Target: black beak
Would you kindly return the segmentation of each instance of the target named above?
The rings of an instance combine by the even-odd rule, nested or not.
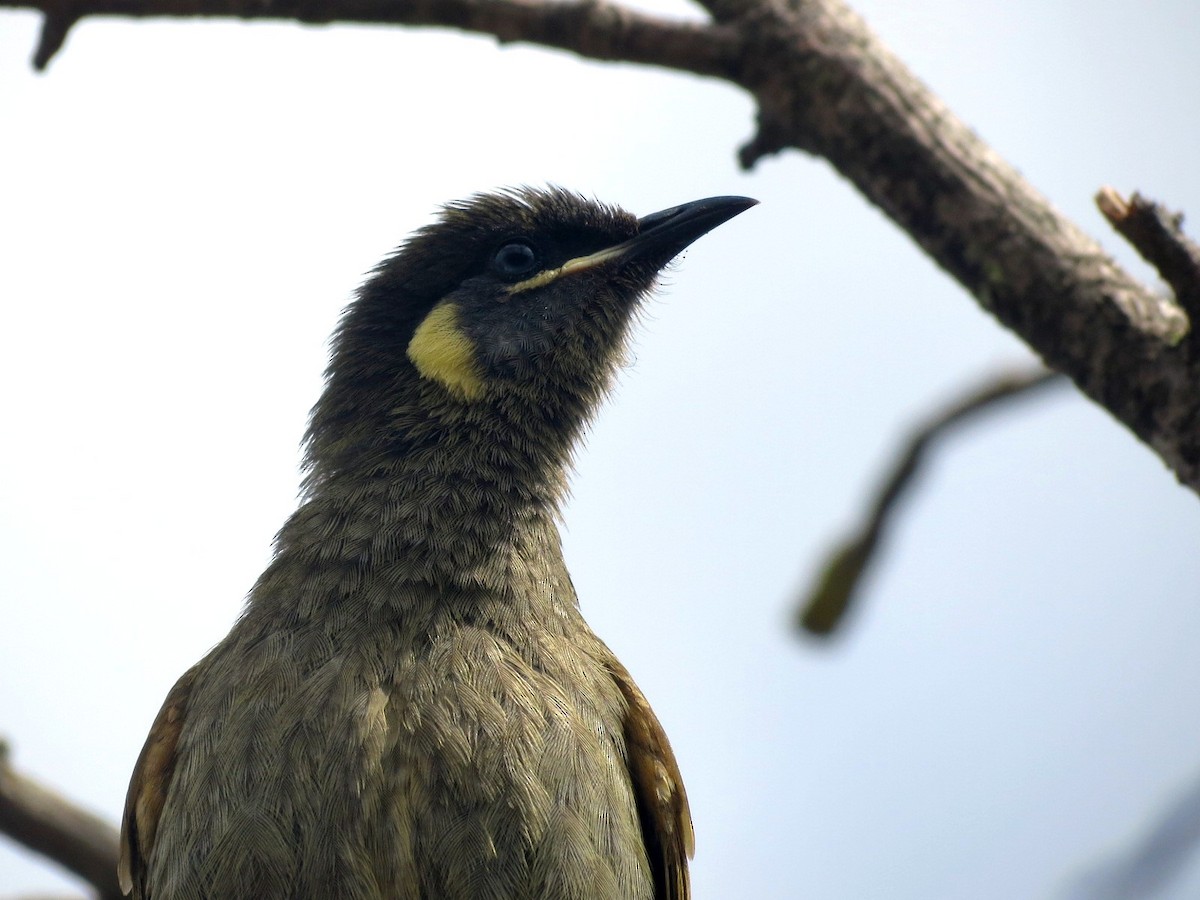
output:
[[[698,238],[740,213],[757,204],[756,200],[744,197],[728,196],[703,199],[647,215],[638,220],[639,233],[630,239],[588,255],[568,260],[559,267],[542,271],[508,289],[510,295],[544,286],[560,278],[616,260],[652,265],[656,271]]]
[[[736,196],[723,196],[698,200],[647,215],[639,219],[639,234],[627,242],[629,255],[650,254],[668,260],[708,232],[758,203],[755,199]]]

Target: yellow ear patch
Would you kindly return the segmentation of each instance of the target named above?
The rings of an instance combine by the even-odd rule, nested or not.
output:
[[[471,340],[461,329],[459,321],[459,309],[456,304],[443,302],[434,307],[414,332],[407,349],[407,355],[422,376],[439,383],[458,396],[468,399],[476,399],[484,394],[484,384]]]

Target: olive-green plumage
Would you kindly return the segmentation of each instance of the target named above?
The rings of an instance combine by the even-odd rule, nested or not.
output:
[[[176,683],[152,728],[130,785],[122,837],[121,886],[144,900],[502,898],[680,900],[687,897],[691,823],[682,783],[665,734],[629,674],[584,623],[562,557],[556,521],[572,445],[606,389],[639,299],[652,287],[658,271],[688,243],[753,204],[743,198],[714,198],[642,218],[552,188],[485,195],[452,206],[380,266],[345,313],[309,432],[305,500],[278,535],[275,555],[229,635]]]

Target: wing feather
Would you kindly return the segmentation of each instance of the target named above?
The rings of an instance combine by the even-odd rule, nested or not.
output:
[[[609,669],[627,704],[624,724],[629,768],[642,826],[647,855],[654,878],[657,900],[689,900],[691,894],[687,861],[694,855],[694,835],[690,811],[680,771],[665,732],[646,699],[628,672],[614,657],[608,661]]]
[[[129,894],[137,887],[137,896],[142,897],[147,862],[152,852],[158,824],[175,769],[178,742],[185,720],[187,703],[198,667],[193,667],[179,679],[169,693],[155,720],[135,766],[125,804],[121,830],[118,880],[122,893]]]

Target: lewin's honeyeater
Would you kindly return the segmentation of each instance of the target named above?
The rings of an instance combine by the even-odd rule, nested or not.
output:
[[[175,684],[156,719],[133,774],[124,816],[119,877],[123,891],[148,900],[489,900],[499,898],[662,900],[686,898],[693,833],[684,787],[664,731],[628,672],[583,621],[561,551],[556,521],[573,444],[607,388],[635,311],[665,265],[691,242],[755,203],[739,196],[705,199],[642,217],[552,189],[503,191],[451,205],[377,268],[343,316],[308,435],[303,503],[278,534],[273,558],[230,634]]]

